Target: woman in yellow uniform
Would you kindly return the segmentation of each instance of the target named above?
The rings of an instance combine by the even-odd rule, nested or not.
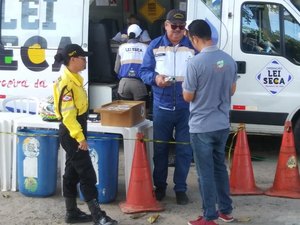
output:
[[[68,223],[76,223],[92,221],[93,219],[95,225],[117,225],[116,221],[107,216],[105,212],[101,210],[97,199],[98,193],[96,186],[96,175],[89,155],[88,146],[86,139],[87,129],[87,121],[88,101],[86,92],[84,88],[83,79],[79,72],[83,71],[86,67],[86,56],[90,56],[91,52],[85,52],[78,44],[69,44],[64,48],[62,52],[55,55],[55,61],[65,65],[63,73],[54,84],[53,90],[55,114],[61,121],[59,132],[59,136],[60,142],[66,153],[65,172],[63,176],[63,195],[65,199],[66,207],[66,214],[65,221]],[[91,215],[88,215],[78,209],[76,204],[77,188],[77,183],[80,183],[80,189],[91,212]]]

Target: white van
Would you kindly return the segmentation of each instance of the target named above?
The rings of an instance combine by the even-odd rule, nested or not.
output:
[[[220,48],[232,55],[238,64],[239,68],[237,91],[233,98],[231,118],[234,126],[239,122],[247,123],[247,132],[274,134],[282,134],[285,120],[292,120],[298,148],[300,147],[300,125],[299,114],[300,96],[300,78],[298,74],[300,70],[300,25],[299,0],[251,0],[247,1],[239,0],[150,0],[131,1],[127,0],[17,0],[0,0],[1,17],[0,30],[0,100],[10,96],[20,95],[38,97],[46,97],[51,94],[51,87],[54,80],[58,77],[61,66],[54,63],[54,55],[69,42],[80,44],[83,48],[94,52],[93,56],[89,58],[88,69],[82,72],[89,92],[90,108],[92,109],[113,99],[114,89],[117,82],[116,77],[113,73],[114,56],[116,49],[109,41],[112,34],[122,28],[129,14],[137,14],[147,21],[149,33],[152,38],[164,31],[161,26],[169,9],[174,8],[184,9],[187,3],[187,15],[190,20],[200,18],[208,20],[213,28],[214,39]]]
[[[188,0],[187,20],[202,19],[208,20],[212,28],[213,38],[219,47],[233,57],[237,63],[238,67],[238,73],[237,90],[232,100],[231,120],[233,128],[239,123],[246,123],[246,128],[247,132],[274,134],[282,134],[285,121],[291,120],[293,125],[296,144],[297,149],[300,150],[300,29],[300,1],[293,0],[200,0]]]

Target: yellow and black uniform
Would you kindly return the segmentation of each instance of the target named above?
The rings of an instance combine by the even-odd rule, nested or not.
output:
[[[66,67],[63,73],[54,84],[53,89],[55,115],[62,120],[60,125],[59,132],[60,143],[66,152],[66,157],[65,172],[63,176],[63,193],[64,197],[72,198],[77,196],[77,184],[80,183],[80,187],[86,202],[96,198],[97,198],[98,194],[95,186],[96,182],[96,176],[88,151],[78,150],[79,142],[86,140],[87,128],[87,119],[88,101],[86,92],[83,83],[83,79],[80,74],[70,72]]]
[[[56,63],[61,63],[66,66],[62,74],[53,85],[54,110],[56,115],[61,121],[59,129],[59,140],[66,153],[65,172],[63,176],[63,195],[65,199],[66,209],[65,223],[81,223],[94,221],[94,225],[116,225],[119,223],[106,215],[105,211],[101,210],[98,200],[98,191],[96,187],[96,174],[88,150],[88,144],[86,140],[87,134],[87,121],[88,101],[86,92],[83,83],[83,78],[79,73],[86,69],[87,62],[86,57],[91,55],[91,52],[85,52],[78,44],[68,44],[59,52],[54,57]],[[77,196],[77,184],[79,183],[81,191],[92,215],[82,212],[77,206],[76,198]]]
[[[86,114],[88,107],[88,101],[86,92],[83,86],[83,79],[80,74],[72,73],[66,67],[62,76],[58,78],[54,85],[54,99],[55,113],[58,118],[63,120],[62,122],[70,132],[70,136],[75,139],[79,142],[85,139],[82,126],[79,122],[75,120],[77,116],[80,116]]]

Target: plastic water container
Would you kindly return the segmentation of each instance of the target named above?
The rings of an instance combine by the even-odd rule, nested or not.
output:
[[[88,142],[90,155],[96,174],[97,180],[96,187],[98,191],[98,201],[101,203],[108,203],[113,201],[116,199],[118,188],[118,173],[119,151],[119,138],[122,136],[118,134],[108,134],[92,132],[88,132],[87,141]],[[84,200],[83,196],[81,192],[79,192],[81,200]]]
[[[17,165],[18,185],[19,191],[23,194],[27,196],[36,197],[45,197],[53,195],[56,191],[57,181],[57,164],[59,144],[58,133],[57,130],[35,129],[23,129],[18,132],[17,159]]]

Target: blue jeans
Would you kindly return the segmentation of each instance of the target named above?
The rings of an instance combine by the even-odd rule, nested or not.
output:
[[[225,129],[212,132],[202,133],[191,133],[191,143],[193,150],[194,158],[196,165],[198,175],[198,179],[199,187],[202,198],[203,209],[204,211],[203,215],[206,220],[213,220],[218,218],[218,214],[216,210],[216,204],[218,204],[218,209],[221,213],[228,214],[232,213],[232,201],[229,195],[229,180],[227,171],[225,163],[225,149],[226,143],[229,133],[229,129]]]
[[[175,141],[189,143],[190,139],[188,123],[189,115],[189,109],[185,109],[172,111],[164,110],[154,107],[153,112],[153,127],[154,139],[157,140],[168,141],[172,140],[174,127],[175,129]],[[173,179],[174,184],[175,182],[174,191],[176,192],[180,191],[184,192],[187,190],[187,186],[186,181],[189,170],[192,157],[192,149],[190,144],[176,144],[175,169]],[[166,189],[167,185],[168,167],[168,163],[169,143],[158,143],[154,142],[154,168],[153,175],[154,185],[158,188],[162,189]]]

